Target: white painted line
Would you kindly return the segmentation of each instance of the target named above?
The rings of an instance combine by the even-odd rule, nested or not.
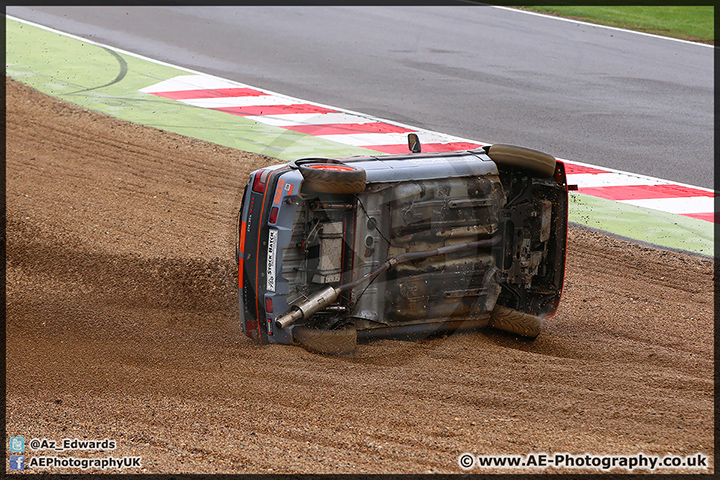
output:
[[[407,133],[359,133],[356,134],[317,135],[318,138],[329,140],[348,145],[360,147],[366,146],[367,147],[374,145],[407,145]],[[431,132],[424,133],[420,137],[421,143],[450,143],[447,137],[441,134],[434,134]]]
[[[615,173],[599,173],[595,174],[592,173],[588,174],[567,174],[567,180],[568,184],[575,184],[582,188],[616,186],[647,185],[672,184],[669,182],[658,182],[657,180],[646,177]]]
[[[246,116],[245,118],[269,125],[280,127],[286,127],[306,125],[350,124],[376,123],[377,119],[370,118],[342,113],[328,113],[324,114],[289,114],[260,116]]]
[[[650,199],[638,200],[623,200],[619,202],[642,207],[663,211],[670,213],[681,214],[714,213],[714,198],[710,197],[678,197],[673,198]]]
[[[196,107],[212,109],[238,107],[263,106],[292,105],[287,98],[279,97],[271,95],[261,95],[259,96],[227,97],[192,99],[184,99],[179,101]]]
[[[347,145],[361,147],[375,145],[386,145],[407,144],[407,133],[360,133],[356,134],[346,134],[320,135],[316,137],[336,142]]]
[[[139,90],[144,93],[169,92],[173,92],[189,90],[207,90],[227,88],[242,88],[247,86],[234,81],[212,76],[210,75],[190,75],[178,76],[158,83]]]
[[[656,184],[672,184],[694,189],[705,191],[713,195],[715,191],[712,189],[671,181],[650,176],[637,174],[611,168],[577,161],[558,158],[556,159],[566,163],[602,170],[606,172],[615,173],[626,176],[629,176],[646,179],[653,182]]]

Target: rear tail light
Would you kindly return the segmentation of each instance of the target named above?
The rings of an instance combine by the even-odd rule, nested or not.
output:
[[[273,305],[272,298],[270,297],[266,297],[265,300],[265,307],[266,313],[273,313]]]
[[[275,223],[277,219],[279,210],[278,207],[272,207],[269,217],[269,223]]]
[[[252,191],[259,193],[264,193],[266,188],[268,175],[269,177],[270,170],[264,169],[255,174],[255,175],[252,187]]]

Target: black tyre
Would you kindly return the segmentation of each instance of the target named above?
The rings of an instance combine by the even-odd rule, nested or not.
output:
[[[297,326],[292,329],[292,336],[293,342],[313,353],[328,354],[336,355],[350,353],[355,350],[357,343],[357,333],[355,329],[324,330]]]
[[[556,159],[548,154],[527,148],[500,144],[494,144],[486,149],[488,156],[497,164],[500,169],[506,167],[522,169],[531,172],[537,176],[545,178],[553,176],[556,168]]]
[[[497,305],[491,313],[489,325],[495,328],[530,338],[535,338],[541,333],[542,323],[542,319],[536,316]]]
[[[312,163],[298,164],[298,168],[304,178],[302,190],[321,193],[350,194],[354,194],[364,192],[366,185],[366,172],[360,168],[337,162],[339,163]]]

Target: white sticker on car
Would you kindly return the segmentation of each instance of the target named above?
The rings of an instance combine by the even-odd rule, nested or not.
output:
[[[269,292],[275,292],[276,286],[276,277],[275,273],[276,267],[276,261],[278,237],[278,230],[270,228],[268,237],[267,266],[266,276],[267,280],[266,290]]]

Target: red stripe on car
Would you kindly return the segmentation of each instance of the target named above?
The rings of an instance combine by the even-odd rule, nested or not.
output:
[[[262,228],[257,228],[258,233],[257,244],[257,250],[255,258],[255,270],[256,268],[255,277],[255,292],[259,292],[259,263],[261,242]],[[267,193],[269,189],[265,188],[263,195],[263,199],[261,205],[259,219],[258,221],[262,222],[264,217],[263,216]],[[255,317],[258,321],[258,326],[260,323],[260,317],[259,313],[260,303],[260,299],[256,298],[256,315]],[[267,182],[269,183],[271,174],[267,177]]]
[[[243,221],[241,224],[240,238],[239,243],[238,270],[239,288],[243,289],[243,278],[244,258],[245,236],[247,227],[247,223]]]

